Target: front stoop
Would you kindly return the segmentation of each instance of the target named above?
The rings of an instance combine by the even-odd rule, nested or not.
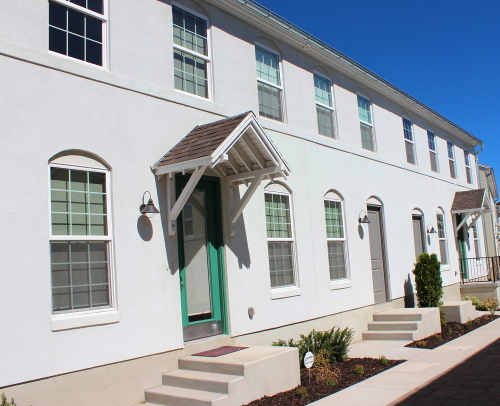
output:
[[[373,314],[373,321],[368,324],[368,330],[362,333],[363,340],[403,340],[412,341],[419,340],[428,336],[441,332],[440,315],[439,308],[397,308]]]
[[[145,395],[146,405],[185,406],[239,406],[260,398],[264,396],[271,396],[280,392],[292,389],[300,384],[298,349],[290,347],[252,346],[246,349],[217,357],[186,356],[178,360],[179,369],[164,373],[162,377],[162,385],[146,390]]]

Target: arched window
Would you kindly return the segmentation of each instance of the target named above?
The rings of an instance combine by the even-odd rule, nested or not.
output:
[[[438,208],[437,215],[438,239],[439,240],[440,256],[441,265],[449,265],[448,254],[446,239],[446,228],[445,224],[444,211],[440,208]]]
[[[265,205],[267,234],[269,261],[271,285],[272,288],[295,285],[296,281],[295,275],[294,244],[294,234],[292,218],[291,201],[291,194],[283,185],[276,183],[272,183],[265,187]]]
[[[52,286],[52,305],[54,313],[98,308],[111,306],[112,300],[110,291],[111,267],[111,235],[109,214],[110,210],[109,191],[109,170],[104,164],[87,155],[68,154],[52,159],[49,164],[50,178],[51,221],[50,242]]]
[[[347,259],[346,237],[344,225],[343,198],[335,192],[329,192],[325,195],[324,202],[326,229],[330,277],[331,280],[343,279],[347,278]]]

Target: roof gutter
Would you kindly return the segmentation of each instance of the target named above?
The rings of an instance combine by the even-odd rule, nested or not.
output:
[[[265,7],[252,0],[228,0],[243,6],[252,12],[257,14],[261,17],[268,19],[278,26],[282,29],[305,41],[304,48],[306,49],[312,45],[345,63],[364,75],[404,97],[408,100],[424,109],[432,115],[441,120],[472,139],[476,142],[475,146],[481,145],[481,149],[478,153],[482,151],[484,145],[483,141],[474,136],[421,102],[389,82],[324,42]]]

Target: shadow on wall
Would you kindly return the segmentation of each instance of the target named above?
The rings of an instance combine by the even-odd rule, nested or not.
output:
[[[415,294],[412,283],[410,274],[408,274],[408,276],[404,283],[404,290],[405,294],[404,299],[405,308],[414,308],[415,306]]]
[[[153,227],[151,222],[149,218],[144,215],[142,215],[138,218],[137,223],[137,227],[138,233],[142,240],[145,241],[149,241],[152,239],[153,235]]]
[[[247,237],[244,216],[244,211],[238,219],[236,223],[236,234],[232,237],[228,237],[230,241],[226,241],[226,246],[231,249],[231,250],[238,259],[238,269],[250,268],[251,261],[250,256]],[[236,188],[234,197],[234,201],[239,201],[241,196],[240,195],[238,186]]]

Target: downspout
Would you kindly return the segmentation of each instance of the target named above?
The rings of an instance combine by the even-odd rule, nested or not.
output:
[[[476,157],[476,171],[477,183],[479,187],[484,187],[489,196],[488,180],[487,173],[485,173],[485,185],[483,186],[481,182],[479,166],[479,161],[478,156],[484,149],[484,142],[480,142],[480,149],[475,153]],[[481,214],[482,228],[483,239],[486,255],[488,257],[492,256],[490,252],[489,247],[485,224],[486,224],[485,217],[485,213]],[[495,228],[493,225],[493,234],[495,234]],[[489,198],[488,201],[489,204]],[[495,238],[495,236],[492,237]],[[496,242],[495,245],[496,248]],[[495,255],[496,257],[496,252]]]

